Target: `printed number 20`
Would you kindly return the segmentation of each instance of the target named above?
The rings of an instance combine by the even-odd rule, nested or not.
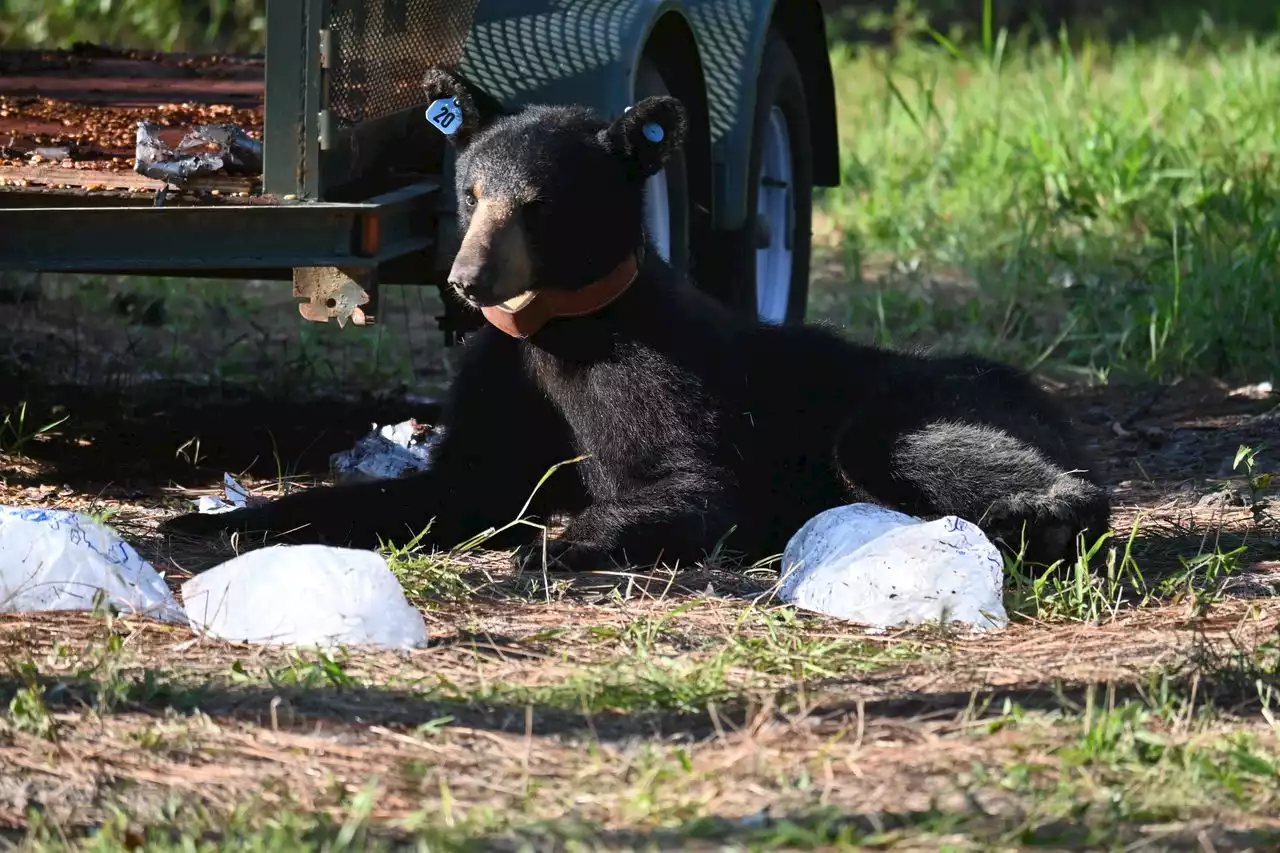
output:
[[[434,122],[442,128],[447,128],[457,119],[447,105],[442,105],[433,118]]]

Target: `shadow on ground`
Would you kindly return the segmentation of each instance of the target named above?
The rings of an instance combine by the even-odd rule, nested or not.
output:
[[[765,813],[737,819],[710,817],[688,823],[675,829],[650,832],[614,831],[591,833],[590,839],[608,850],[689,850],[691,845],[708,845],[697,849],[809,849],[835,844],[891,845],[896,837],[909,842],[913,833],[927,833],[931,836],[962,833],[972,838],[998,839],[1011,838],[1031,847],[1050,846],[1054,849],[1096,850],[1100,844],[1162,845],[1156,849],[1212,849],[1220,851],[1262,850],[1261,845],[1280,841],[1280,832],[1248,831],[1159,826],[1155,820],[1149,826],[1139,822],[1105,828],[1080,818],[1029,821],[1024,813],[987,814],[975,799],[968,810],[935,809],[916,812],[855,813],[832,809],[815,813],[777,814]],[[549,842],[553,845],[536,849],[562,849],[552,831],[523,833],[517,838],[496,836],[476,841],[480,848],[501,851],[528,849],[527,845]]]
[[[158,498],[174,485],[186,489],[220,489],[224,471],[271,483],[282,476],[316,480],[328,476],[330,455],[348,448],[374,424],[394,423],[413,417],[430,424],[440,416],[439,403],[424,400],[410,404],[399,398],[281,400],[231,388],[208,389],[177,385],[116,392],[78,387],[0,385],[0,413],[14,413],[25,400],[27,433],[67,416],[65,423],[21,443],[20,454],[0,455],[0,475],[7,487],[30,490],[37,500],[57,500],[57,493],[35,493],[57,487],[110,499]],[[1157,577],[1184,569],[1187,561],[1206,554],[1232,552],[1243,545],[1238,564],[1254,568],[1280,558],[1273,509],[1260,505],[1258,518],[1252,518],[1245,473],[1232,467],[1240,446],[1263,447],[1260,465],[1271,465],[1265,449],[1280,421],[1275,394],[1258,399],[1234,392],[1226,382],[1205,381],[1166,385],[1071,386],[1058,390],[1111,487],[1116,510],[1113,520],[1116,542],[1123,547],[1140,517],[1143,521],[1132,547],[1137,564]]]
[[[20,691],[38,689],[50,713],[95,710],[97,714],[201,714],[220,722],[244,722],[274,730],[315,733],[334,727],[392,726],[414,728],[435,722],[442,732],[454,727],[534,737],[584,738],[615,744],[646,736],[675,744],[709,740],[769,723],[827,734],[856,729],[861,721],[888,722],[953,721],[957,724],[1006,719],[1009,708],[1075,717],[1105,693],[1108,706],[1151,701],[1150,674],[1136,670],[1102,683],[1048,678],[1026,683],[938,690],[904,690],[900,671],[863,672],[789,682],[787,688],[725,689],[718,696],[664,692],[641,677],[634,684],[602,682],[589,691],[537,692],[503,698],[480,683],[475,694],[449,696],[449,686],[430,676],[397,687],[361,683],[336,666],[307,666],[305,683],[297,681],[297,670],[283,664],[262,683],[228,683],[228,678],[247,678],[228,656],[217,672],[175,674],[160,669],[132,670],[128,677],[103,678],[93,670],[57,677],[34,673],[0,675],[0,704],[9,707]],[[1192,705],[1238,715],[1259,712],[1259,685],[1280,690],[1280,647],[1245,648],[1194,642],[1181,659],[1162,670],[1169,696],[1189,696]],[[459,651],[484,656],[519,655],[520,643],[510,637],[501,651],[463,635],[434,641],[425,654]]]
[[[25,434],[20,453],[39,464],[39,473],[15,471],[6,478],[12,485],[64,484],[83,492],[109,483],[113,489],[148,490],[174,482],[190,488],[219,484],[224,470],[270,480],[284,476],[327,476],[330,454],[348,449],[375,424],[397,423],[412,417],[429,424],[439,417],[439,404],[429,400],[414,402],[388,397],[283,400],[232,387],[210,388],[175,384],[114,392],[90,388],[27,385],[19,399],[9,387],[0,386],[0,413],[15,417],[19,406],[25,404]],[[31,434],[65,417],[66,422],[40,435]],[[0,435],[0,449],[15,442]]]

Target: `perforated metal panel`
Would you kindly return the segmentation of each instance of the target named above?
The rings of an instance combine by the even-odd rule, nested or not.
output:
[[[479,0],[333,0],[329,9],[328,26],[334,40],[328,106],[340,126],[346,127],[412,107],[422,100],[421,81],[425,70],[434,65],[456,65],[460,60]]]
[[[756,67],[748,62],[747,54],[753,30],[761,16],[753,0],[710,0],[710,2],[690,3],[688,12],[699,37],[699,46],[707,87],[710,128],[713,143],[718,142],[731,132],[740,115],[745,112],[743,102],[749,90],[754,88]]]

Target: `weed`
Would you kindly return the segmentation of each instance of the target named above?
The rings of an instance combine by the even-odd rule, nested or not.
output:
[[[739,629],[730,635],[722,653],[735,665],[763,674],[788,676],[800,684],[821,680],[846,678],[922,657],[924,645],[904,641],[887,646],[849,637],[815,635],[792,608],[769,610],[748,608],[738,620]],[[764,630],[745,634],[740,628],[753,624]]]
[[[27,404],[22,402],[16,411],[5,415],[0,424],[0,454],[8,454],[21,457],[28,444],[46,434],[68,420],[69,414],[41,426],[34,426],[27,423]]]
[[[480,588],[468,583],[463,575],[464,565],[448,554],[423,553],[417,548],[416,540],[408,545],[388,548],[386,553],[389,566],[401,584],[409,600],[419,605],[433,606],[438,602],[449,602],[476,594]]]
[[[16,674],[23,686],[16,691],[8,706],[8,721],[16,730],[33,734],[48,739],[56,739],[57,724],[44,699],[44,692],[36,667],[31,662],[24,662],[18,668]]]
[[[513,519],[502,526],[487,529],[458,544],[448,553],[427,552],[419,546],[431,528],[429,524],[405,544],[383,543],[382,550],[392,569],[410,597],[423,601],[454,599],[474,594],[479,590],[463,578],[463,564],[459,558],[482,547],[492,539],[516,527],[530,527],[539,531],[545,541],[547,534],[546,526],[530,520],[527,514],[533,499],[546,481],[562,467],[581,461],[587,457],[578,457],[557,464],[548,469],[534,486],[527,500]],[[542,569],[543,591],[548,601],[552,596],[553,584],[547,573],[544,554]]]
[[[356,687],[357,683],[345,669],[346,655],[340,652],[333,656],[323,651],[303,652],[291,649],[288,654],[288,663],[283,667],[266,671],[266,679],[274,686],[288,686],[309,690],[325,687],[338,689]]]
[[[1012,612],[1040,620],[1067,619],[1095,623],[1114,619],[1125,604],[1141,606],[1156,602],[1172,603],[1185,602],[1193,615],[1202,616],[1224,599],[1226,583],[1239,570],[1241,558],[1249,551],[1246,543],[1227,548],[1220,537],[1194,556],[1176,555],[1179,568],[1148,577],[1139,567],[1133,551],[1145,518],[1140,515],[1133,522],[1123,552],[1105,544],[1115,532],[1109,531],[1090,545],[1082,538],[1078,541],[1077,558],[1069,567],[1059,563],[1046,567],[1031,567],[1018,555],[1006,561],[1007,607]],[[1260,524],[1267,503],[1258,496],[1271,486],[1270,475],[1256,473],[1256,451],[1241,445],[1232,467],[1246,466],[1255,521]]]
[[[1096,539],[1092,545],[1087,545],[1083,537],[1079,539],[1076,559],[1068,568],[1056,563],[1037,574],[1019,559],[1008,560],[1006,575],[1013,583],[1007,598],[1007,607],[1012,612],[1040,619],[1068,619],[1095,623],[1114,618],[1125,600],[1126,579],[1139,589],[1145,585],[1132,555],[1132,547],[1140,526],[1135,521],[1123,553],[1111,547],[1100,553],[1112,536],[1111,530]]]
[[[1261,523],[1267,516],[1270,501],[1263,496],[1272,486],[1272,473],[1258,471],[1257,458],[1259,450],[1242,445],[1238,449],[1233,462],[1233,470],[1239,471],[1243,465],[1250,496],[1250,507],[1255,523]]]

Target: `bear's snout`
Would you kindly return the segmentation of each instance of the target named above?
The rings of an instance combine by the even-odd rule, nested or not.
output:
[[[507,200],[491,200],[482,198],[475,207],[452,265],[447,281],[461,297],[476,307],[496,305],[529,290],[533,284],[533,264],[522,222],[515,204]]]
[[[493,265],[476,258],[459,256],[454,259],[448,278],[448,282],[462,298],[477,307],[494,304],[501,300],[496,298],[494,283],[497,279]]]

